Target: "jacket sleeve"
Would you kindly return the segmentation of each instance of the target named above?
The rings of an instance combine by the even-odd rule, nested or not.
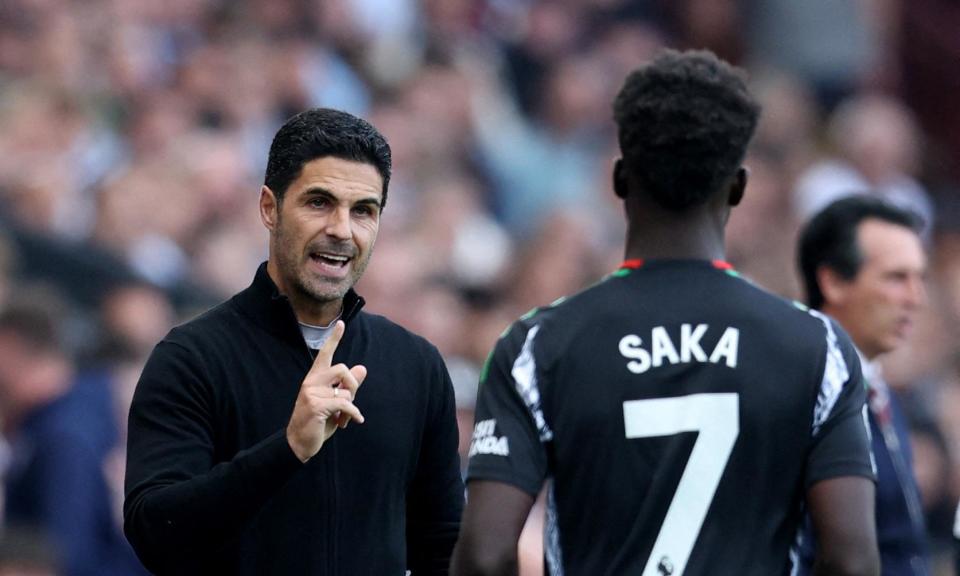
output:
[[[216,410],[211,384],[199,355],[181,344],[166,340],[159,344],[147,362],[135,392],[129,416],[124,511],[124,531],[141,561],[152,571],[159,574],[181,573],[200,565],[204,557],[234,540],[260,508],[301,466],[281,430],[226,461],[218,462],[214,449]]]
[[[453,549],[458,536],[464,501],[464,489],[460,469],[455,399],[451,380],[439,353],[431,346],[430,374],[430,394],[426,425],[424,429],[415,477],[408,492],[407,505],[407,550],[408,566],[413,576],[432,575],[447,575]]]

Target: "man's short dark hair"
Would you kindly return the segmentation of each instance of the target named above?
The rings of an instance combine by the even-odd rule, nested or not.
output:
[[[923,224],[921,218],[913,212],[896,206],[877,197],[866,195],[855,195],[835,201],[815,215],[801,231],[798,247],[798,262],[809,305],[815,309],[820,309],[825,302],[817,278],[817,270],[823,266],[830,268],[842,278],[851,280],[856,277],[863,262],[863,255],[857,239],[858,226],[865,220],[874,219],[907,228],[920,235]]]
[[[723,185],[739,168],[759,118],[760,106],[748,92],[742,71],[731,66],[707,51],[680,52],[669,50],[629,75],[614,102],[614,117],[618,127],[618,137],[626,171],[631,181],[665,208],[681,211],[703,203]]]
[[[312,160],[323,157],[332,157],[365,163],[375,166],[383,181],[381,204],[381,210],[386,201],[392,161],[390,147],[378,130],[365,120],[341,111],[324,108],[317,108],[304,111],[290,118],[276,133],[270,148],[264,183],[275,193],[278,202],[282,202],[283,196],[290,184],[299,176],[304,165]]]

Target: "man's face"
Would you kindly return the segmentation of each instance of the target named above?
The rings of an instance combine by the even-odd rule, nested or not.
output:
[[[375,167],[369,164],[331,157],[320,157],[304,164],[299,177],[291,183],[279,204],[270,188],[262,188],[260,202],[261,216],[271,235],[269,271],[281,292],[289,296],[300,321],[318,323],[329,320],[326,316],[339,310],[340,300],[362,275],[369,261],[378,231],[382,190],[382,179]]]
[[[869,359],[898,347],[908,336],[916,313],[926,301],[924,278],[926,270],[926,258],[919,237],[908,228],[876,219],[866,219],[858,226],[857,239],[863,261],[860,270],[852,280],[835,279],[824,293],[827,300],[824,310],[835,317],[851,336],[854,342]]]
[[[16,332],[0,328],[0,413],[15,419],[37,406],[47,403],[65,391],[70,386],[70,366],[62,354],[49,350],[40,350],[27,344]]]

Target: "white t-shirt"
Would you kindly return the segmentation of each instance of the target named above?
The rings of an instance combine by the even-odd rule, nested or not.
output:
[[[318,350],[330,335],[335,324],[340,319],[339,315],[326,326],[318,326],[310,325],[299,321],[301,332],[308,347],[312,350]]]

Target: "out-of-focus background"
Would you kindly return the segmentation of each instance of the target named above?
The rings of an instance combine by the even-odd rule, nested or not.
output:
[[[386,315],[433,341],[444,354],[456,385],[464,448],[469,440],[478,369],[504,326],[526,310],[578,290],[613,270],[622,258],[624,219],[610,186],[612,161],[618,155],[610,103],[627,73],[663,47],[706,48],[745,68],[765,111],[747,162],[753,179],[728,228],[728,258],[743,274],[780,295],[800,298],[793,250],[799,224],[830,199],[857,191],[880,194],[927,217],[931,300],[908,346],[885,360],[885,375],[905,398],[915,430],[915,456],[938,574],[949,574],[949,534],[960,485],[960,361],[957,332],[960,309],[960,117],[960,6],[953,0],[254,0],[3,0],[0,4],[0,308],[9,310],[15,339],[0,338],[0,467],[5,477],[4,535],[0,542],[0,574],[138,574],[117,531],[122,490],[124,414],[145,357],[167,330],[248,285],[268,246],[257,215],[257,200],[271,136],[287,117],[308,107],[329,106],[368,118],[386,135],[393,149],[395,171],[372,264],[358,287],[372,311]],[[39,450],[62,465],[48,484],[31,483],[30,458]],[[524,544],[524,572],[538,574],[539,554],[535,520]],[[25,446],[22,440],[38,419],[46,422],[47,437]],[[49,407],[66,393],[72,405]]]

